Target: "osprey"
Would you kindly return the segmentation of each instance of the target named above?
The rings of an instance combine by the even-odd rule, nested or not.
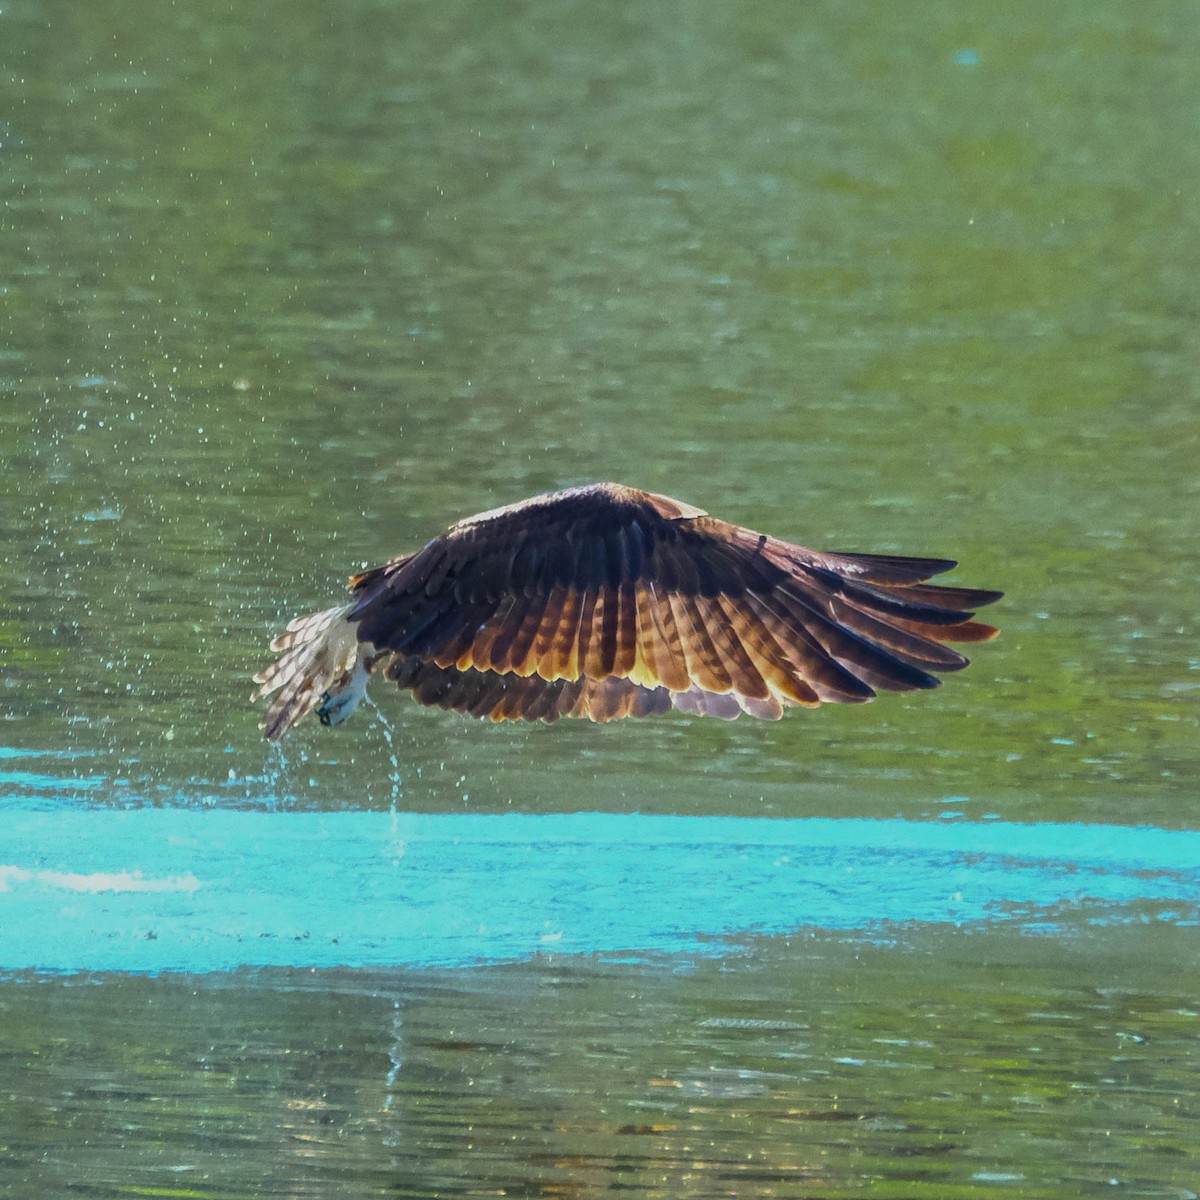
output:
[[[975,609],[1001,598],[1001,592],[928,584],[927,580],[957,565],[952,559],[816,552],[715,518],[684,502],[622,485],[604,483],[545,494],[460,521],[422,549],[351,577],[349,603],[293,620],[270,646],[281,657],[256,677],[257,698],[272,697],[260,728],[275,742],[316,706],[322,724],[337,725],[358,707],[373,673],[393,681],[423,704],[499,721],[585,717],[598,722],[677,710],[701,716],[779,718],[787,707],[868,701],[881,689],[900,691],[936,687],[935,673],[963,669],[969,660],[944,643],[987,641],[999,630],[971,619]]]

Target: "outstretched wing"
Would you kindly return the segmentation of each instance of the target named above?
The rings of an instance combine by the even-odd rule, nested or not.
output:
[[[868,701],[878,691],[936,687],[937,674],[966,667],[968,659],[945,643],[986,640],[997,630],[972,620],[974,609],[998,599],[998,592],[931,585],[926,580],[956,565],[950,560],[814,552],[716,519],[679,501],[607,483],[542,497],[461,522],[419,552],[352,579],[355,597],[348,615],[360,641],[391,655],[384,672],[424,702],[498,719],[553,719],[564,714],[603,719],[677,709],[710,715],[778,717],[786,706]]]

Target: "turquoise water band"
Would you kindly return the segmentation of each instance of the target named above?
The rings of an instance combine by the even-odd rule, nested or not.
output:
[[[1200,833],[1100,825],[616,815],[309,813],[173,809],[40,811],[0,806],[0,970],[210,972],[246,966],[453,966],[527,958],[539,953],[633,956],[661,953],[723,954],[746,935],[846,929],[879,938],[903,924],[1015,922],[1024,928],[1052,930],[1064,919],[1103,923],[1150,919],[1194,924],[1200,904]]]

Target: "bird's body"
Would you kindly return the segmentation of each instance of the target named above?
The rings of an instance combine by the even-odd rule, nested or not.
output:
[[[930,585],[926,580],[956,565],[951,560],[816,552],[710,517],[702,510],[667,497],[608,482],[544,495],[462,520],[420,550],[352,577],[350,603],[292,621],[271,646],[281,657],[257,677],[260,698],[273,695],[262,726],[268,739],[277,740],[317,705],[323,723],[338,724],[360,703],[371,675],[383,674],[424,703],[488,718],[554,721],[563,715],[606,720],[678,710],[699,715],[777,719],[787,707],[870,700],[877,691],[936,687],[935,671],[960,670],[969,661],[944,643],[988,640],[997,630],[972,620],[973,610],[1000,597],[998,592]]]

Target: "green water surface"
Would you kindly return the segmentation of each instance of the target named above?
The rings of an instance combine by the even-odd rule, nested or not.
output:
[[[1200,14],[1187,0],[881,4],[818,2],[224,3],[15,0],[0,7],[0,737],[31,776],[9,784],[21,803],[547,812],[585,810],[1095,822],[1196,828],[1200,470]],[[912,931],[881,947],[836,939],[753,943],[725,965],[540,962],[461,976],[0,979],[0,1190],[15,1196],[581,1195],[970,1197],[1197,1193],[1197,930],[1148,927],[1032,937]],[[470,723],[379,693],[395,752],[368,713],[335,731],[304,727],[277,757],[261,742],[248,693],[271,636],[293,614],[334,603],[349,572],[419,545],[459,517],[540,491],[606,478],[666,492],[745,525],[820,548],[956,556],[956,581],[1009,593],[993,611],[1005,634],[940,691],[733,725],[685,719],[528,729]]]

